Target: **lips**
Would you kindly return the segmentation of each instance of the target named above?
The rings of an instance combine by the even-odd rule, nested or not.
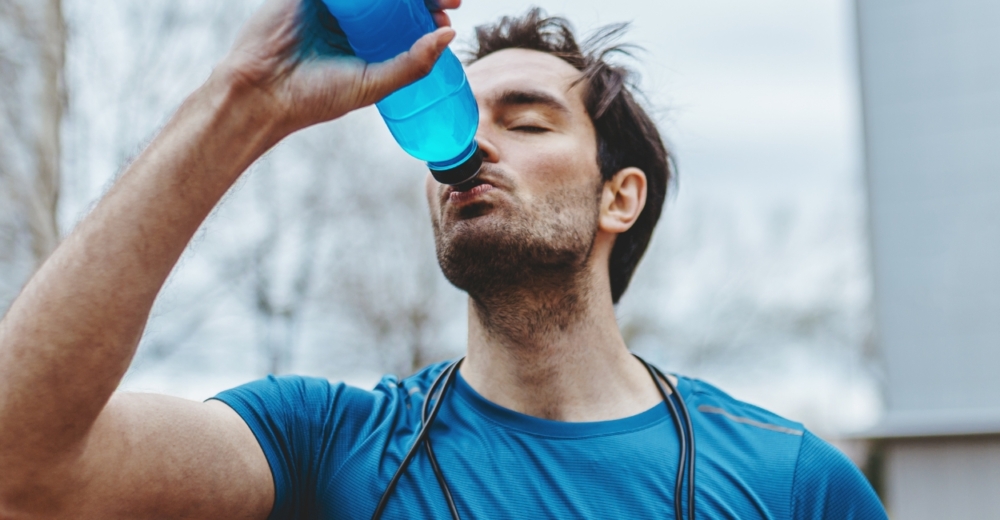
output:
[[[455,204],[462,204],[471,202],[488,192],[494,189],[493,185],[487,182],[481,182],[462,190],[455,188],[448,191],[448,202]]]
[[[460,205],[473,202],[497,187],[494,181],[486,176],[481,175],[468,182],[453,186],[449,186],[443,191],[442,203],[448,203]]]

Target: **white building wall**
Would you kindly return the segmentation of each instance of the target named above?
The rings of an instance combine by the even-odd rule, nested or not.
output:
[[[1000,442],[995,438],[967,438],[900,440],[889,444],[886,454],[886,503],[893,519],[1000,519],[1000,489],[997,485],[1000,480]]]
[[[925,518],[1000,518],[1000,437],[968,435],[1000,433],[1000,0],[857,0],[858,29],[864,114],[878,348],[885,366],[887,416],[872,436],[887,439],[886,490],[891,517],[902,520]]]

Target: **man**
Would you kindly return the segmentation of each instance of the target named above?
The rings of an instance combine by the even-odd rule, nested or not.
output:
[[[425,74],[454,35],[443,12],[434,13],[440,28],[388,63],[372,65],[332,53],[343,41],[316,23],[324,14],[313,0],[269,0],[244,28],[228,56],[31,280],[0,325],[0,518],[369,518],[420,429],[420,409],[443,363],[402,381],[387,375],[373,392],[310,378],[273,377],[233,389],[203,404],[157,395],[116,395],[158,290],[197,227],[243,170],[284,136],[367,105]],[[673,515],[679,438],[655,379],[628,350],[616,325],[613,305],[624,291],[660,213],[669,175],[668,158],[656,129],[625,87],[625,71],[607,65],[599,53],[582,53],[565,23],[534,12],[478,31],[479,49],[467,72],[482,113],[477,137],[486,163],[477,181],[457,188],[426,182],[440,265],[450,281],[470,295],[468,355],[439,401],[440,412],[428,433],[458,512],[464,518],[653,518]],[[737,401],[699,380],[672,379],[688,407],[697,443],[695,509],[700,518],[885,518],[878,500],[859,472],[844,457],[797,424]],[[385,500],[384,518],[446,518],[451,513],[426,451],[420,449]],[[440,0],[440,8],[456,8],[459,0]]]

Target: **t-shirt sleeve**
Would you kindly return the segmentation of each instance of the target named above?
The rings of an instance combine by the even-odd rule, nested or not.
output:
[[[794,520],[813,520],[826,519],[851,520],[886,519],[887,515],[878,497],[863,474],[842,452],[806,430],[803,435],[792,488],[792,511]]]
[[[311,511],[315,503],[316,482],[351,451],[354,443],[358,442],[367,419],[371,417],[373,398],[371,393],[342,384],[333,384],[323,379],[293,376],[269,377],[222,392],[213,398],[231,407],[242,417],[256,437],[269,463],[275,485],[275,501],[269,520],[299,518]]]

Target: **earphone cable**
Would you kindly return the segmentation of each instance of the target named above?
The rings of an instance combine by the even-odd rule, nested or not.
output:
[[[429,434],[424,438],[424,442],[433,471],[448,505],[451,516],[453,520],[461,520],[455,503],[449,487],[447,484],[432,447],[432,443]],[[465,357],[458,359],[454,364],[454,370],[447,377],[444,381],[441,389],[438,393],[436,403],[443,400],[446,389],[451,382],[460,365]],[[430,428],[430,422],[428,419],[428,405],[433,395],[435,385],[433,384],[428,389],[427,395],[423,404],[421,414],[421,420]]]
[[[693,425],[684,400],[668,377],[637,355],[633,354],[647,369],[669,409],[678,435],[680,451],[677,476],[675,484],[674,508],[676,520],[683,520],[681,500],[685,473],[687,473],[688,520],[694,520],[695,512],[695,446]],[[454,362],[443,370],[428,388],[421,412],[422,425],[414,442],[384,491],[371,520],[379,520],[399,480],[421,445],[426,446],[430,463],[447,502],[453,520],[460,520],[457,508],[434,453],[429,437],[429,430],[441,407],[447,387],[452,381],[457,368],[465,357]],[[428,407],[438,383],[444,382],[428,415]],[[665,381],[671,392],[669,396],[661,383],[661,379]],[[679,406],[675,406],[671,397],[676,397]],[[688,445],[692,454],[687,457]]]
[[[665,380],[672,391],[678,398],[678,403],[684,418],[686,425],[690,448],[692,455],[688,462],[688,520],[694,520],[695,516],[695,439],[692,420],[685,403],[673,384],[657,367],[652,368]]]
[[[678,438],[679,448],[679,454],[674,494],[674,508],[675,520],[683,520],[683,513],[682,501],[684,476],[687,467],[686,462],[686,434],[681,422],[681,417],[668,393],[664,389],[658,376],[659,371],[639,356],[632,354],[644,364],[669,410],[674,423]],[[677,395],[676,391],[668,379],[664,378],[670,387],[673,395]]]
[[[376,508],[372,516],[372,520],[379,520],[381,517],[390,497],[403,473],[415,455],[418,449],[426,438],[429,432],[429,426],[436,416],[444,399],[439,398],[435,403],[431,411],[427,421],[424,421],[415,441],[410,448],[390,482],[384,491]],[[448,367],[435,379],[428,390],[428,399],[431,392],[442,379],[449,381],[457,365],[462,360],[459,360]]]

